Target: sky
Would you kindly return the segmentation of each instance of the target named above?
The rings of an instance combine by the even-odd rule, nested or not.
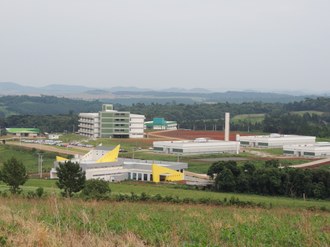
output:
[[[118,86],[160,89],[165,88],[202,88],[222,90],[299,91],[330,91],[330,0],[324,0],[165,0],[0,0],[0,82],[15,82],[22,85],[41,86],[52,84],[81,85],[102,88],[108,88]]]

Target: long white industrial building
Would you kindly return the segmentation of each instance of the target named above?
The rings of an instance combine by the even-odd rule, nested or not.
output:
[[[205,138],[198,138],[194,140],[176,141],[157,141],[153,142],[153,148],[154,152],[159,152],[171,154],[191,155],[192,154],[201,154],[224,153],[231,153],[238,154],[240,149],[240,143],[236,141],[229,141],[209,140]]]
[[[271,134],[269,135],[247,136],[237,136],[236,140],[239,141],[242,146],[246,146],[264,148],[281,148],[285,145],[311,144],[315,143],[316,138],[315,136],[311,136],[289,135],[275,134]]]
[[[328,142],[318,142],[314,144],[298,145],[285,145],[283,148],[283,153],[284,155],[301,157],[301,156],[306,157],[330,157],[330,143]]]

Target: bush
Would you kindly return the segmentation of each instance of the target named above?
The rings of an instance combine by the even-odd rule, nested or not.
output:
[[[104,199],[108,197],[111,192],[111,190],[109,186],[109,182],[99,179],[90,179],[92,180],[88,180],[85,182],[85,186],[82,191],[82,195],[86,198],[100,199]]]
[[[37,197],[40,198],[42,197],[44,193],[44,189],[42,187],[38,187],[35,192]]]

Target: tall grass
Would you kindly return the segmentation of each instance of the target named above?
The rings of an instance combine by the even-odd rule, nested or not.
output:
[[[52,196],[46,199],[42,199],[0,198],[0,237],[5,242],[13,246],[151,246],[326,246],[330,241],[329,229],[330,221],[329,213],[287,209],[272,209],[224,207],[197,205],[182,205],[151,203],[110,202],[103,202],[60,199]]]

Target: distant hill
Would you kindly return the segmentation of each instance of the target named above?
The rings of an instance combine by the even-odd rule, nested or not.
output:
[[[63,98],[52,96],[29,96],[23,95],[21,96],[4,96],[0,97],[0,117],[6,117],[12,115],[44,115],[67,114],[76,114],[82,112],[96,112],[100,110],[102,103],[98,101],[72,100],[74,99]]]
[[[303,100],[308,97],[309,98],[315,98],[318,96],[296,96],[285,94],[274,93],[254,92],[242,92],[238,91],[218,92],[212,92],[208,93],[180,91],[173,92],[161,91],[127,92],[129,91],[119,91],[113,93],[114,97],[112,100],[114,102],[123,104],[142,103],[164,103],[176,101],[174,102],[179,103],[214,103],[223,102],[234,103],[253,102],[258,101],[268,103],[286,103]],[[103,101],[107,101],[106,99],[102,99]]]
[[[0,95],[20,95],[39,96],[44,95],[64,97],[74,99],[78,99],[93,100],[97,99],[104,102],[118,103],[128,105],[135,103],[143,103],[147,104],[154,103],[161,103],[163,104],[172,102],[190,104],[195,103],[212,103],[225,102],[232,103],[253,102],[257,101],[271,103],[279,102],[280,103],[285,103],[304,100],[306,97],[311,98],[317,98],[313,95],[301,95],[297,96],[288,94],[267,92],[243,91],[214,92],[201,88],[186,89],[182,88],[171,88],[159,90],[153,90],[135,87],[122,87],[100,88],[72,85],[54,84],[42,87],[23,86],[19,84],[11,82],[0,82]]]

